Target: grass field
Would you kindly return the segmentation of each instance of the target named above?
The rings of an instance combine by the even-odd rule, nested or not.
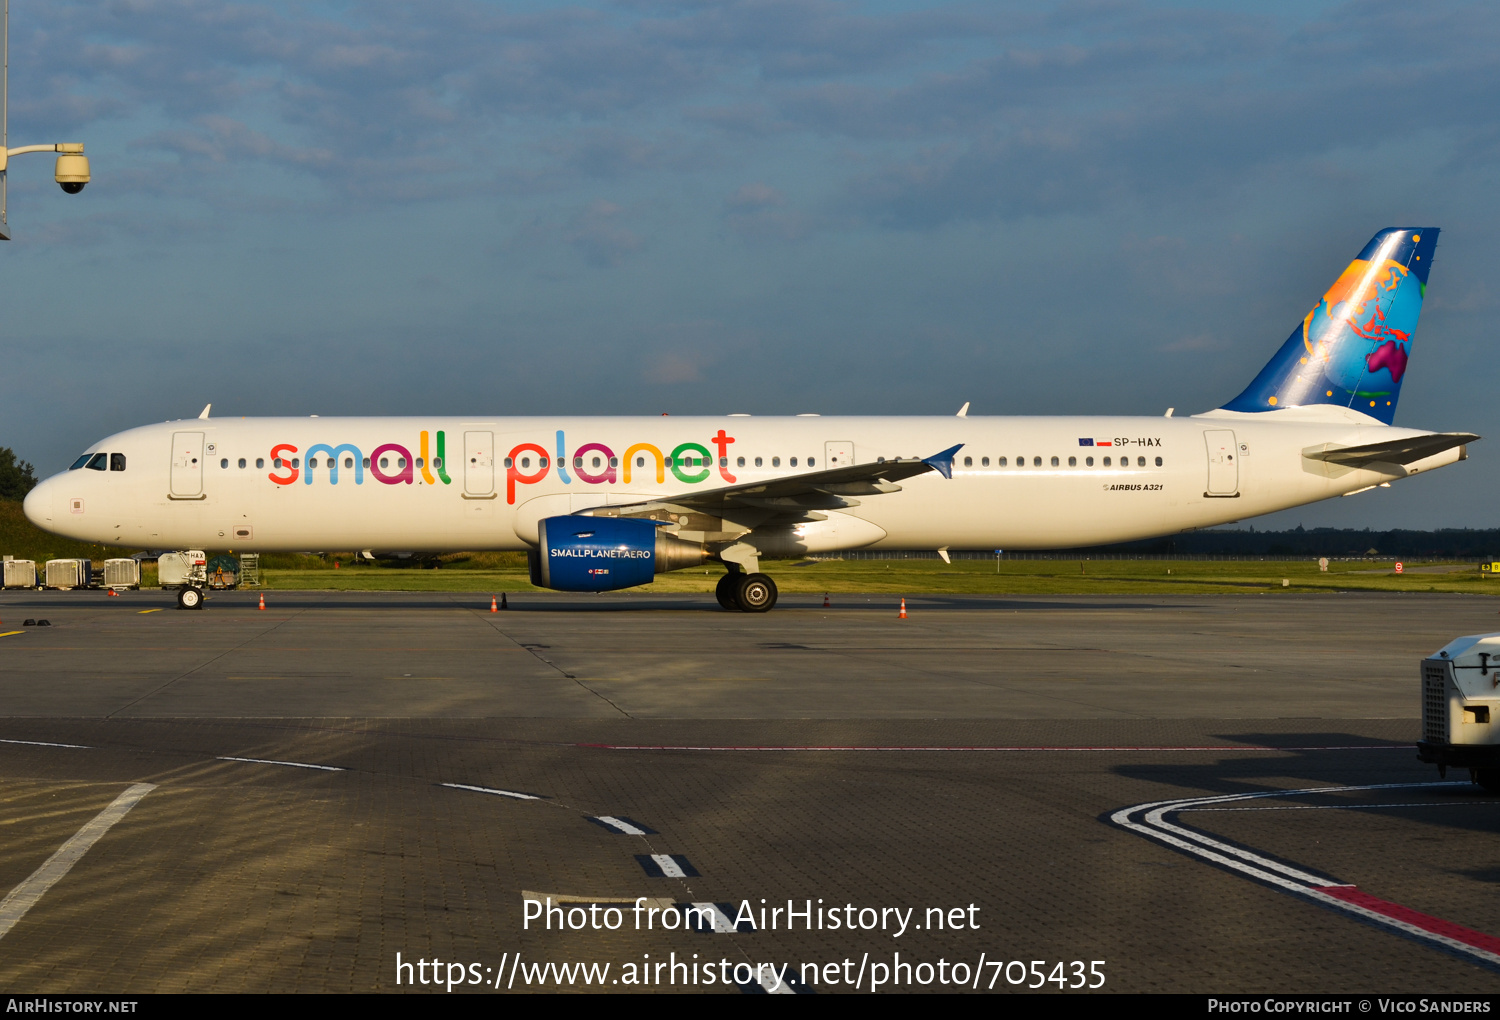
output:
[[[762,567],[785,593],[1123,594],[1363,591],[1452,592],[1500,595],[1500,579],[1489,581],[1472,564],[1445,573],[1411,572],[1396,576],[1391,562],[1332,562],[1326,574],[1313,562],[1238,561],[1060,560],[1003,560],[997,574],[994,562],[956,561],[949,565],[936,560],[762,561]],[[397,569],[363,566],[313,570],[265,570],[266,588],[300,589],[514,592],[532,590],[523,562],[507,569]],[[723,571],[718,567],[661,574],[647,590],[670,592],[711,592]]]
[[[1006,560],[997,565],[992,561],[959,560],[949,565],[938,560],[762,561],[762,569],[773,577],[781,591],[790,593],[1123,594],[1355,591],[1455,592],[1500,595],[1500,577],[1489,581],[1472,563],[1439,573],[1416,564],[1404,575],[1395,575],[1392,562],[1333,561],[1325,574],[1315,562],[1058,559],[1046,560]],[[536,590],[529,584],[524,555],[517,553],[455,553],[441,557],[441,569],[422,569],[415,566],[354,564],[352,554],[268,554],[262,558],[264,588],[286,590],[373,590],[511,592]],[[26,520],[19,503],[0,501],[0,552],[41,562],[54,557],[87,557],[98,561],[123,554],[121,550],[63,539],[35,528]],[[711,592],[723,571],[718,566],[659,575],[647,590],[670,592]],[[143,570],[143,584],[155,585],[155,568],[148,563]]]

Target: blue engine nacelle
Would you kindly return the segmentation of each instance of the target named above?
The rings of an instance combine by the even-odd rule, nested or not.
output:
[[[532,585],[563,591],[608,591],[650,583],[655,574],[702,563],[709,555],[701,544],[683,541],[649,520],[612,517],[561,516],[542,519],[538,524],[539,547],[529,555]]]

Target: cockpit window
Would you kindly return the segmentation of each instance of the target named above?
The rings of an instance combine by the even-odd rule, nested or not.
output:
[[[114,453],[110,455],[110,470],[122,472],[126,470],[126,456],[121,453]]]
[[[82,455],[70,466],[69,470],[76,470],[82,468],[89,460],[92,455],[86,453]]]
[[[107,469],[108,454],[101,452],[93,455],[89,460],[85,467],[92,470],[103,471]]]

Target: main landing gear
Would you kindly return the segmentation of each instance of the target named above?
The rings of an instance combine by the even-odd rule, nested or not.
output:
[[[204,595],[202,590],[193,586],[184,586],[178,590],[177,600],[179,609],[188,610],[199,610],[203,609]]]
[[[767,612],[774,607],[778,596],[776,585],[769,576],[759,573],[747,574],[736,571],[728,573],[721,578],[716,587],[716,599],[725,610],[758,613]]]

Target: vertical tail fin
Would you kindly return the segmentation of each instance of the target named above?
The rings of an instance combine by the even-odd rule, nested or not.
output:
[[[1387,228],[1377,233],[1302,321],[1275,356],[1240,395],[1224,406],[1224,411],[1263,412],[1288,407],[1329,404],[1350,408],[1391,424],[1415,333],[1439,228]]]

